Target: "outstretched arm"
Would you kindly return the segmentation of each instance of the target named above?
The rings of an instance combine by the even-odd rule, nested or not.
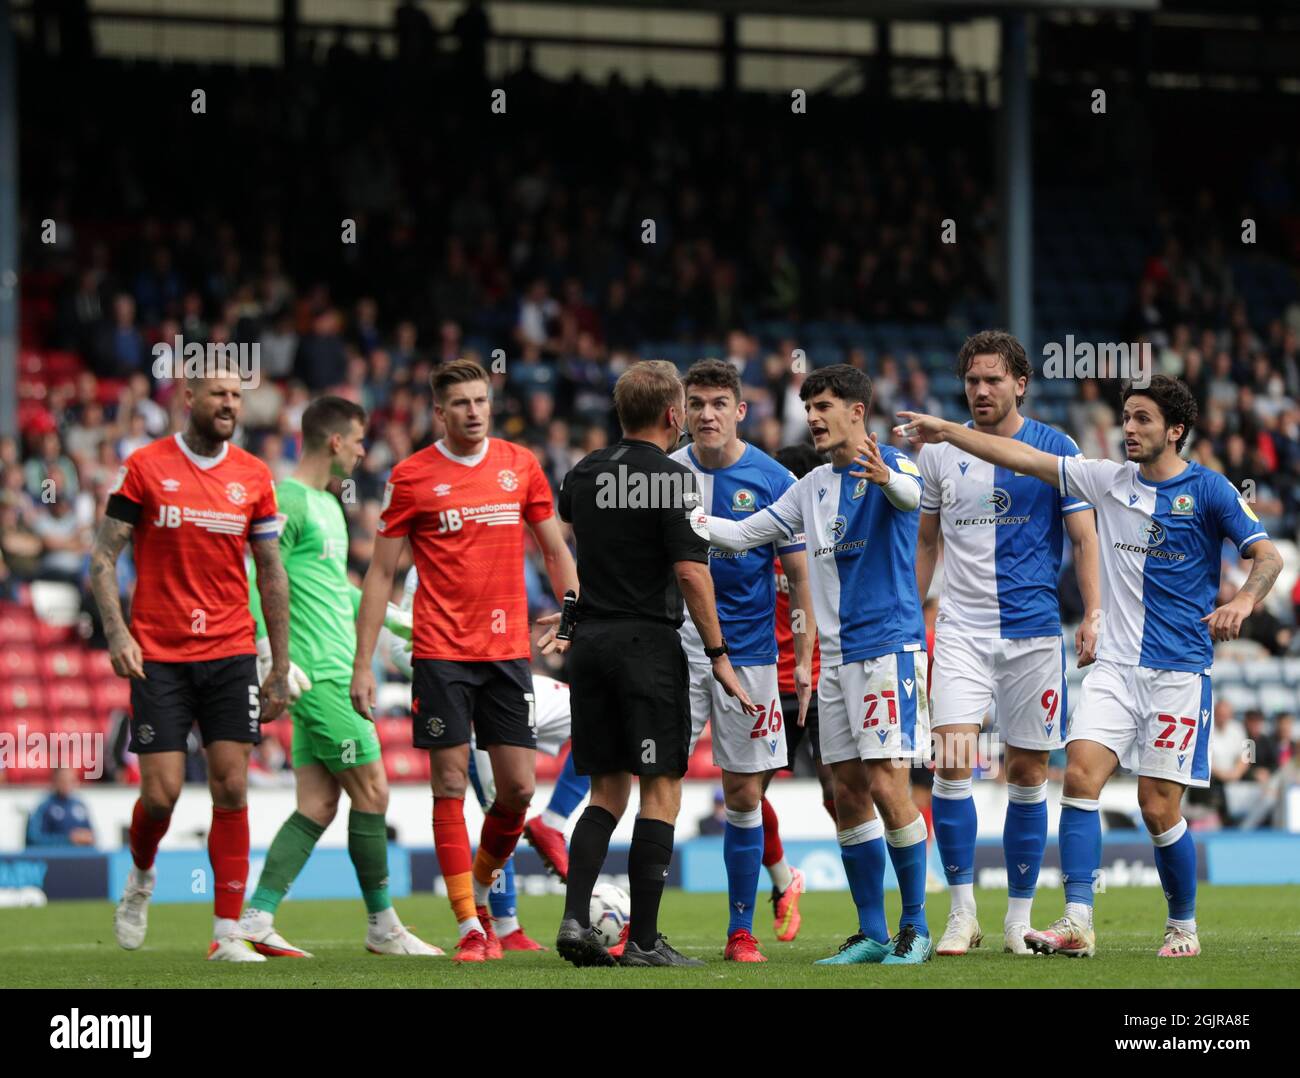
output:
[[[1044,452],[1014,439],[987,434],[961,424],[924,414],[904,411],[896,414],[907,421],[896,429],[913,445],[948,443],[985,461],[1018,473],[1035,477],[1055,487],[1058,483],[1058,456]]]

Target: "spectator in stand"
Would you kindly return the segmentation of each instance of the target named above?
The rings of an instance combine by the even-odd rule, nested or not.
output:
[[[1246,753],[1248,762],[1244,777],[1263,783],[1268,781],[1279,767],[1277,744],[1268,730],[1265,718],[1262,712],[1256,709],[1251,709],[1245,713]]]
[[[126,377],[136,371],[148,371],[148,355],[144,338],[136,325],[136,307],[134,299],[128,293],[121,293],[113,298],[110,320],[102,324],[96,338],[97,342],[91,357],[96,373],[104,377]]]
[[[84,801],[76,795],[79,780],[77,772],[70,768],[55,768],[52,777],[51,793],[34,808],[28,818],[26,833],[26,845],[28,849],[66,847],[92,847],[96,841],[89,813]]]
[[[698,823],[698,832],[700,836],[720,836],[724,833],[726,821],[726,814],[724,793],[721,788],[715,788],[713,796],[713,808],[710,814],[699,818]]]
[[[1277,755],[1277,768],[1282,769],[1287,768],[1297,756],[1300,747],[1297,743],[1297,734],[1295,726],[1295,716],[1289,712],[1278,713],[1275,719],[1274,741]]]
[[[1210,750],[1211,775],[1208,802],[1214,808],[1222,822],[1227,825],[1229,821],[1224,784],[1239,781],[1244,777],[1248,767],[1247,754],[1245,750],[1246,735],[1244,726],[1235,718],[1232,705],[1226,699],[1215,702],[1213,719],[1214,727]]]
[[[341,335],[341,319],[336,310],[328,308],[314,316],[311,333],[301,339],[295,359],[294,374],[315,394],[340,386],[346,380],[348,357]]]
[[[64,493],[74,497],[78,490],[78,479],[75,465],[63,452],[61,439],[51,423],[51,429],[47,429],[40,435],[38,452],[28,459],[24,467],[24,478],[27,491],[33,500],[38,502],[48,495],[52,488],[50,481],[60,482],[64,487]]]
[[[42,551],[35,578],[72,584],[82,590],[92,538],[93,508],[90,514],[78,513],[78,496],[71,492],[58,472],[52,472],[51,477],[53,485],[48,488],[51,497],[42,499],[37,511],[31,515],[30,525],[33,533],[41,540]]]

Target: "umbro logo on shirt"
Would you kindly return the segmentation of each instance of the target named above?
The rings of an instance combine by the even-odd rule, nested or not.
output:
[[[177,491],[180,485],[179,481],[169,478],[167,479],[163,479],[161,483],[162,488],[165,492],[172,493]]]
[[[452,487],[448,484],[443,483],[436,485],[433,489],[433,493],[439,497],[446,497],[450,492]]]

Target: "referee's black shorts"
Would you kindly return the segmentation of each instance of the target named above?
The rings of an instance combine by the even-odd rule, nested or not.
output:
[[[577,626],[569,656],[569,675],[573,760],[578,774],[593,775],[627,772],[642,776],[661,775],[682,776],[686,772],[691,728],[688,666],[676,629],[667,624],[641,620],[584,620]]]

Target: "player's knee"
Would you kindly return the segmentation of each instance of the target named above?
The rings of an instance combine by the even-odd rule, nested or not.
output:
[[[210,789],[214,804],[224,809],[240,809],[246,805],[247,785],[246,777],[237,773],[210,777]]]
[[[507,811],[518,813],[526,812],[531,803],[534,791],[534,784],[529,780],[505,781],[498,781],[495,802],[499,806]]]
[[[299,813],[305,816],[322,828],[328,827],[336,817],[338,806],[338,799],[330,801],[300,802],[298,808]]]
[[[179,785],[174,788],[169,788],[160,784],[156,784],[149,787],[142,788],[140,798],[146,812],[152,819],[162,819],[170,816],[179,798],[180,790]]]
[[[1064,782],[1064,792],[1065,796],[1089,799],[1095,799],[1100,791],[1100,784],[1096,783],[1090,770],[1084,765],[1076,761],[1069,761],[1066,768]]]

